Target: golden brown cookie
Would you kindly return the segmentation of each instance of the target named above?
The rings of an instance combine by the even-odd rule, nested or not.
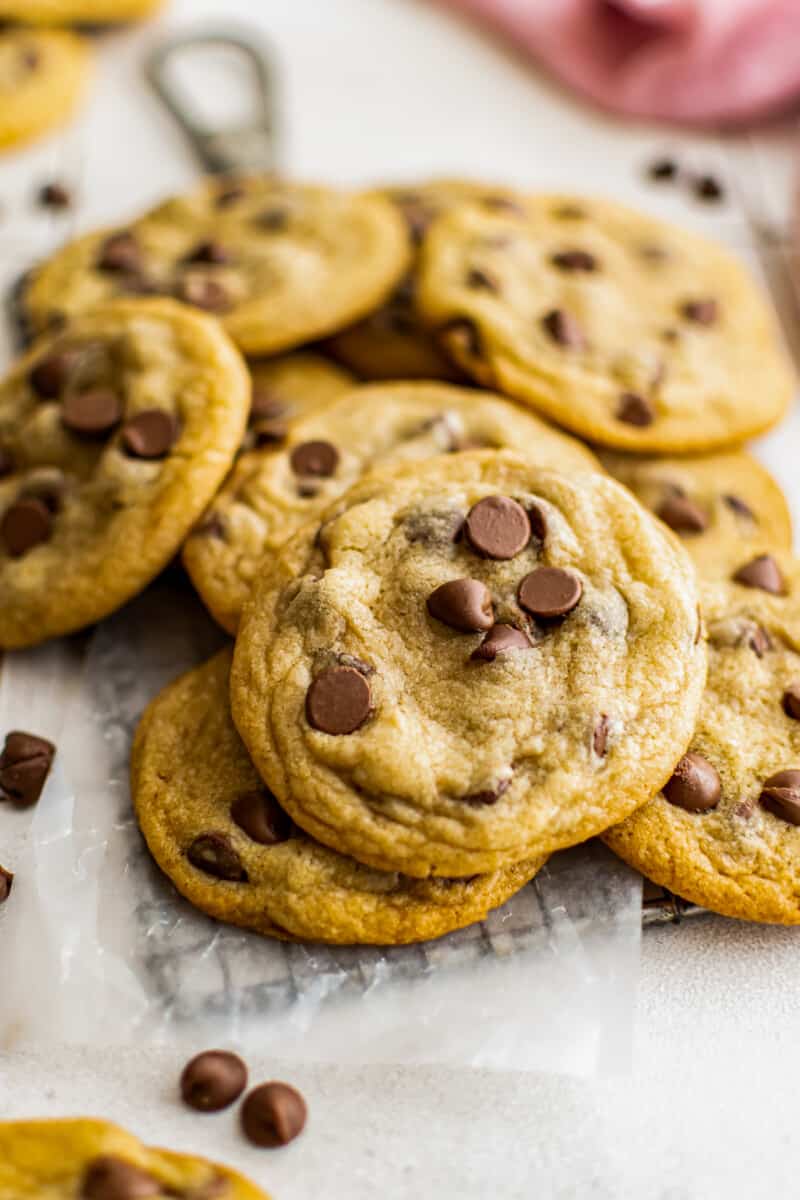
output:
[[[125,1200],[181,1198],[185,1200],[269,1200],[266,1193],[233,1170],[198,1157],[145,1147],[137,1138],[109,1122],[88,1118],[55,1120],[29,1120],[0,1122],[0,1200]]]
[[[268,445],[242,456],[205,517],[184,547],[183,561],[205,604],[219,624],[235,633],[241,611],[258,571],[263,554],[274,550],[304,523],[318,518],[331,502],[371,468],[402,461],[421,460],[436,454],[476,446],[515,448],[535,462],[572,472],[599,469],[597,460],[585,446],[496,395],[434,383],[410,382],[360,387],[290,425],[283,447],[271,450]]]
[[[786,410],[796,384],[772,311],[756,283],[728,252],[694,235],[609,201],[573,196],[519,197],[515,208],[493,209],[477,203],[452,209],[431,225],[423,245],[418,273],[417,309],[458,364],[484,385],[508,393],[581,436],[601,444],[640,453],[698,453],[738,444],[775,424]]]
[[[248,363],[252,380],[252,397],[248,430],[244,442],[244,449],[252,449],[258,446],[275,447],[284,442],[291,422],[307,414],[350,390],[356,383],[354,376],[322,355],[306,351]]]
[[[250,401],[250,381],[243,359],[216,320],[170,300],[118,300],[75,319],[62,333],[41,339],[0,384],[0,649],[31,645],[100,620],[143,589],[169,562],[228,471],[242,439]]]
[[[232,723],[228,691],[231,651],[227,649],[167,687],[148,707],[137,732],[132,759],[132,789],[137,818],[155,861],[185,897],[210,916],[275,938],[349,944],[399,944],[431,939],[480,920],[528,882],[544,863],[544,857],[466,880],[418,880],[366,867],[315,841],[299,830],[263,785]]]
[[[791,518],[787,502],[776,481],[756,459],[742,450],[710,455],[662,458],[644,457],[600,450],[599,456],[605,468],[636,495],[638,499],[678,534],[701,572],[707,575],[724,574],[765,544],[789,550],[792,543]]]
[[[61,125],[71,116],[87,86],[92,66],[90,46],[82,39],[65,31],[11,28],[0,31],[0,148],[17,146]]]
[[[800,564],[779,550],[738,571],[739,580],[703,584],[701,595],[709,645],[708,681],[690,749],[662,791],[619,826],[607,832],[604,838],[615,852],[654,881],[694,903],[732,917],[784,924],[800,924]]]
[[[125,229],[98,231],[71,242],[31,273],[19,298],[25,320],[34,331],[119,294],[155,293],[173,296],[217,316],[238,345],[250,356],[273,355],[330,334],[375,308],[384,300],[404,272],[410,254],[404,222],[389,201],[381,197],[286,182],[267,177],[206,180],[190,194],[168,200]]]
[[[315,838],[370,865],[422,877],[491,871],[589,838],[647,800],[669,775],[690,739],[706,673],[693,571],[684,549],[622,486],[596,472],[570,476],[542,469],[506,451],[478,451],[428,460],[365,478],[264,563],[242,618],[230,681],[234,721],[261,775],[289,814]]]

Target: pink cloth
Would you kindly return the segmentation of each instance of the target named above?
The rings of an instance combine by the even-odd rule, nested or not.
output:
[[[743,122],[763,117],[800,99],[800,0],[439,0],[444,4],[479,18],[538,59],[567,84],[606,107],[639,116],[699,124]]]

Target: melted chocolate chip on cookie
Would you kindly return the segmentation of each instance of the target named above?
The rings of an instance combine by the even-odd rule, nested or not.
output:
[[[195,867],[218,879],[234,882],[247,882],[248,875],[239,855],[227,835],[220,832],[210,832],[196,837],[188,848],[187,857]]]
[[[719,775],[714,766],[704,757],[697,753],[689,752],[679,762],[672,776],[663,789],[663,793],[668,802],[691,813],[702,813],[715,808],[719,802],[721,791],[721,785]]]
[[[528,515],[519,503],[508,497],[496,495],[486,497],[475,504],[468,513],[465,523],[465,531],[471,547],[480,555],[497,560],[510,560],[521,552],[531,539],[531,527]]]
[[[795,826],[800,826],[800,769],[785,769],[774,774],[765,781],[759,799],[761,806],[783,821]]]
[[[492,597],[488,588],[480,581],[468,578],[463,578],[449,581],[441,585],[430,594],[427,601],[427,607],[430,615],[452,628],[464,632],[480,632],[490,629],[494,622]]]
[[[732,577],[734,581],[744,586],[765,591],[772,594],[781,595],[785,594],[786,588],[784,577],[776,560],[770,554],[761,554],[736,570]]]
[[[361,727],[372,713],[372,701],[370,685],[362,672],[352,667],[335,667],[324,670],[315,677],[308,690],[306,698],[306,713],[310,726],[322,732],[333,735],[345,735],[353,733]]]

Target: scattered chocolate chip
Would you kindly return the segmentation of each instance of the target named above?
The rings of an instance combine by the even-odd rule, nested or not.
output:
[[[544,511],[536,505],[531,505],[527,510],[532,536],[542,543],[545,541],[547,534],[547,521]]]
[[[235,882],[247,881],[248,875],[238,854],[227,835],[219,832],[211,832],[197,836],[187,849],[187,857],[193,866],[218,879]]]
[[[199,243],[187,254],[184,261],[188,263],[194,263],[218,265],[228,264],[231,260],[231,255],[224,245],[217,241],[210,240]]]
[[[597,721],[594,727],[592,735],[592,748],[594,752],[598,757],[602,758],[606,756],[610,729],[610,722],[607,715],[602,714]]]
[[[586,342],[582,330],[574,318],[563,310],[556,309],[550,311],[541,318],[541,325],[553,341],[569,349],[580,350],[585,348]]]
[[[96,266],[103,271],[113,273],[138,273],[142,265],[142,256],[139,244],[134,234],[129,231],[122,231],[111,235],[103,242],[100,248]]]
[[[11,474],[14,468],[14,463],[10,453],[0,445],[0,479],[1,479]]]
[[[518,591],[518,599],[521,607],[534,616],[544,619],[550,619],[566,615],[576,607],[582,597],[583,585],[579,577],[570,571],[553,567],[538,567],[521,580]]]
[[[482,582],[469,578],[450,580],[437,588],[428,596],[427,604],[428,611],[433,617],[452,628],[464,632],[478,632],[490,629],[494,622],[494,616],[491,592]]]
[[[500,284],[497,278],[494,274],[483,268],[473,268],[468,271],[466,278],[466,286],[470,288],[484,290],[495,293],[500,292]]]
[[[85,1171],[80,1187],[80,1200],[143,1200],[143,1198],[163,1195],[162,1186],[156,1178],[141,1168],[114,1155],[103,1155],[92,1160]]]
[[[507,778],[498,781],[494,788],[486,789],[466,795],[461,798],[464,802],[479,806],[485,806],[495,804],[509,788],[511,784],[511,779]]]
[[[249,1141],[258,1147],[275,1147],[287,1144],[293,1140],[302,1132],[307,1120],[307,1106],[301,1094],[287,1083],[269,1082],[256,1088],[246,1097],[241,1110],[241,1120],[243,1132]]]
[[[3,904],[8,898],[12,890],[14,875],[10,872],[0,865],[0,904]]]
[[[28,382],[36,394],[43,399],[55,399],[60,395],[69,378],[81,359],[83,352],[80,347],[76,346],[52,351],[36,363],[29,373]]]
[[[242,186],[233,184],[232,186],[225,186],[217,195],[215,199],[215,204],[217,208],[224,209],[232,206],[245,196],[245,191]]]
[[[725,189],[717,178],[709,174],[702,174],[694,177],[691,182],[692,191],[697,198],[705,202],[714,203],[722,201],[725,196]]]
[[[156,459],[164,457],[173,445],[178,435],[178,423],[172,414],[160,409],[147,409],[128,419],[123,427],[121,437],[122,443],[127,453],[134,457],[146,459]]]
[[[324,478],[332,476],[336,470],[340,457],[337,448],[329,442],[322,440],[313,440],[295,445],[290,454],[290,465],[295,474],[299,476],[314,476]]]
[[[682,316],[688,321],[705,326],[710,326],[718,320],[719,308],[716,300],[710,299],[689,300],[682,305],[680,311]]]
[[[759,799],[761,805],[777,817],[794,826],[800,826],[800,769],[785,769],[774,774],[765,781]]]
[[[656,509],[657,516],[673,530],[680,533],[702,533],[708,528],[709,520],[708,514],[698,505],[686,497],[675,492],[670,492]]]
[[[756,522],[755,514],[746,502],[739,497],[733,494],[725,494],[722,499],[737,516],[741,516]]]
[[[179,298],[189,304],[210,312],[224,312],[232,306],[232,298],[228,290],[223,283],[216,279],[203,275],[189,275],[180,282],[178,289]]]
[[[52,515],[47,506],[42,500],[34,498],[24,498],[18,500],[7,509],[0,521],[0,539],[11,557],[20,557],[36,546],[47,541],[52,533]]]
[[[62,405],[61,416],[63,425],[72,432],[81,436],[90,438],[103,437],[116,427],[123,417],[123,408],[121,398],[112,388],[99,387],[82,392],[77,392],[67,396]]]
[[[567,272],[594,272],[597,268],[597,261],[594,255],[585,250],[577,249],[572,249],[554,254],[550,261],[558,269]]]
[[[800,720],[800,682],[793,682],[785,691],[782,698],[782,706],[786,715],[795,720]]]
[[[44,184],[39,190],[37,198],[40,205],[44,207],[62,210],[70,207],[72,203],[72,195],[66,186],[56,181]]]
[[[280,400],[264,385],[253,384],[250,414],[251,418],[259,418],[270,419],[285,416],[287,411],[285,404]]]
[[[652,424],[655,418],[655,409],[652,401],[645,397],[633,392],[626,392],[621,394],[616,414],[617,419],[631,425],[638,427],[646,427]]]
[[[261,845],[274,845],[285,842],[291,837],[293,826],[292,820],[279,804],[276,798],[265,789],[241,793],[231,804],[231,818],[247,835],[251,840]]]
[[[647,170],[647,174],[650,179],[657,182],[669,181],[675,179],[678,173],[678,168],[677,164],[674,160],[665,157],[657,159],[648,165]]]
[[[531,537],[531,527],[527,513],[515,500],[501,495],[492,495],[478,501],[468,513],[465,523],[465,530],[472,548],[481,555],[498,560],[510,560],[524,549]]]
[[[759,659],[763,657],[765,653],[772,649],[772,642],[768,633],[760,626],[756,625],[749,633],[746,640],[749,647],[756,655]]]
[[[716,769],[708,760],[699,754],[690,751],[679,762],[671,778],[663,787],[663,793],[668,802],[689,812],[704,812],[715,808],[719,801],[721,792],[720,778]]]
[[[467,318],[456,318],[440,328],[439,334],[446,346],[451,347],[456,357],[483,358],[483,346],[480,333],[475,322]]]
[[[780,595],[785,594],[785,580],[778,564],[770,554],[761,554],[736,570],[732,577],[734,581],[744,586],[765,591],[772,594]]]
[[[247,1084],[247,1069],[244,1062],[234,1053],[218,1050],[212,1050],[198,1054],[185,1066],[180,1079],[180,1089],[183,1100],[190,1107],[201,1112],[217,1112],[229,1106],[241,1095]]]
[[[271,207],[266,209],[255,217],[253,223],[259,228],[268,232],[282,232],[288,227],[290,214],[286,207]]]
[[[470,657],[476,661],[493,662],[498,654],[519,650],[526,650],[532,648],[532,642],[525,632],[511,625],[500,623],[492,626],[480,644],[473,652]]]
[[[360,671],[352,667],[335,667],[324,670],[314,678],[308,690],[306,698],[306,714],[311,727],[335,736],[353,733],[363,725],[372,712],[372,700],[369,682]]]

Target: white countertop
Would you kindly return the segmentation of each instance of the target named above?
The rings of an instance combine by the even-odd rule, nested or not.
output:
[[[83,1049],[0,1058],[0,1117],[91,1113],[119,1120],[147,1140],[215,1155],[247,1171],[281,1200],[456,1197],[694,1200],[797,1196],[800,1161],[795,1080],[800,1072],[799,935],[704,917],[680,927],[645,933],[633,1073],[619,1078],[589,1082],[550,1076],[425,1069],[344,1069],[250,1059],[254,1078],[284,1077],[305,1091],[311,1112],[308,1131],[295,1145],[274,1154],[249,1149],[236,1133],[233,1114],[204,1119],[181,1108],[174,1097],[181,1056],[145,1048],[98,1054]],[[115,221],[195,176],[191,156],[142,83],[138,67],[143,49],[165,29],[202,17],[247,19],[261,24],[277,50],[287,128],[283,163],[294,174],[346,182],[460,173],[535,185],[600,191],[643,204],[744,246],[747,235],[734,208],[700,208],[673,191],[655,190],[642,182],[640,165],[666,146],[707,167],[743,154],[766,205],[777,220],[785,210],[791,162],[785,130],[763,135],[754,150],[595,117],[506,53],[422,1],[408,0],[175,0],[160,24],[102,40],[98,77],[89,111],[73,131],[0,161],[0,193],[9,218],[0,225],[0,257],[8,270],[63,236],[68,222],[30,217],[30,188],[54,174],[77,180],[82,195],[81,224]],[[800,526],[800,491],[795,462],[797,413],[759,451],[787,488]]]

